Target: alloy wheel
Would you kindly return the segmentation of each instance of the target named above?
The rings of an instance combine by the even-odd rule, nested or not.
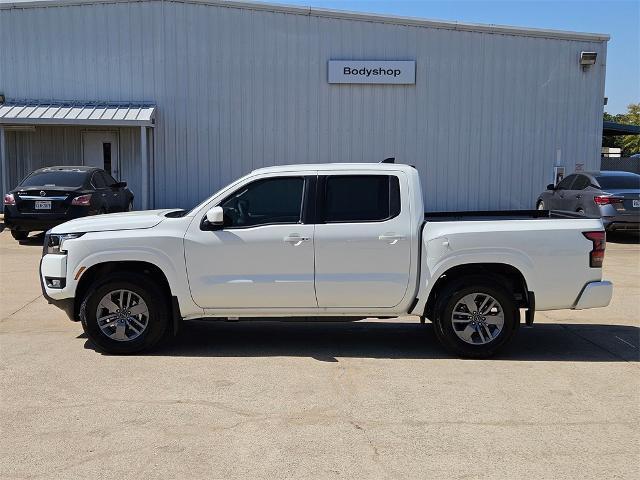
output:
[[[139,337],[147,328],[149,321],[149,310],[144,300],[134,292],[124,289],[120,289],[109,292],[105,295],[98,304],[96,312],[97,323],[101,331],[108,337],[117,341],[130,341]]]
[[[504,326],[504,312],[500,303],[493,296],[480,292],[475,292],[464,296],[457,302],[453,310],[451,319],[454,331],[459,338],[467,343],[477,345],[489,343],[495,339],[501,332]]]

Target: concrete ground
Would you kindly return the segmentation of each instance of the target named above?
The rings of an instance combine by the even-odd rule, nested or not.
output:
[[[494,360],[477,361],[454,359],[438,347],[430,324],[422,327],[412,319],[344,324],[250,323],[190,322],[174,344],[151,355],[121,357],[102,355],[93,350],[79,326],[41,298],[37,275],[41,237],[19,246],[6,231],[0,233],[1,281],[0,346],[0,478],[94,479],[371,478],[433,479],[448,478],[640,478],[640,244],[623,239],[608,244],[604,275],[615,282],[614,300],[608,308],[589,311],[562,311],[538,315],[534,329],[521,329],[512,348]]]

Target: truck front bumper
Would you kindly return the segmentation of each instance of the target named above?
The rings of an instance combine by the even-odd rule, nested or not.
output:
[[[603,307],[608,306],[612,298],[613,288],[613,284],[609,281],[594,281],[586,284],[572,308],[576,310]]]

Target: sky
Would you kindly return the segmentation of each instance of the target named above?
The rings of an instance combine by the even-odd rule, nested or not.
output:
[[[640,0],[474,0],[274,0],[270,3],[278,3],[344,10],[389,14],[441,20],[494,24],[595,33],[605,33],[611,36],[607,51],[607,68],[605,94],[609,101],[604,110],[611,114],[624,113],[628,104],[640,102]]]

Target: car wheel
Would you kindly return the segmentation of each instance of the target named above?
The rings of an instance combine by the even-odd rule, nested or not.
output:
[[[546,208],[544,202],[545,201],[540,200],[537,204],[537,210],[545,210]]]
[[[133,200],[130,200],[128,204],[126,212],[127,211],[133,211]]]
[[[171,310],[166,295],[160,287],[145,276],[128,272],[109,276],[95,284],[89,291],[83,300],[80,312],[80,318],[85,333],[100,351],[112,354],[130,354],[148,350],[158,345],[164,338],[168,336]]]
[[[585,215],[585,213],[584,209],[581,208],[577,210],[577,213],[581,215]]]
[[[519,311],[512,295],[496,281],[491,281],[483,277],[473,277],[452,284],[444,293],[436,308],[436,318],[434,325],[437,338],[445,348],[458,355],[470,358],[488,358],[495,354],[511,340],[519,328],[520,318]]]
[[[28,237],[29,232],[25,231],[11,230],[11,234],[14,239],[18,241],[22,241],[27,239]]]

